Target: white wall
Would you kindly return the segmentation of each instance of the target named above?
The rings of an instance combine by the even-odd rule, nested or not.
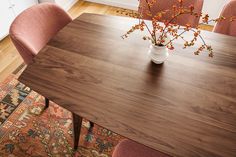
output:
[[[73,5],[74,4],[79,0],[39,0],[39,3],[48,2],[55,3],[62,7],[64,10],[69,10]]]
[[[138,6],[138,0],[85,0],[88,1],[98,3],[105,4],[113,6],[121,7],[129,9],[137,10]]]
[[[223,7],[228,1],[229,0],[204,0],[203,13],[208,13],[211,18],[215,18],[219,17],[221,11]]]
[[[228,3],[228,0],[204,0],[203,13],[207,13],[209,14],[211,18],[217,18],[219,15],[222,9],[222,8],[227,1]],[[138,0],[86,0],[89,1],[99,3],[115,6],[131,9],[133,9],[137,10],[138,2]],[[165,0],[167,1],[169,0]]]
[[[12,22],[15,18],[18,15],[24,10],[32,6],[33,5],[38,4],[38,0],[4,0],[0,1],[0,40],[1,40],[9,34],[9,29]]]

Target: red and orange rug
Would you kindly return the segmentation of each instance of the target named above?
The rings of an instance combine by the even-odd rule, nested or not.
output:
[[[46,157],[44,156],[53,157],[110,157],[116,144],[124,138],[108,130],[96,125],[95,126],[92,133],[88,132],[89,123],[85,120],[83,121],[82,132],[80,138],[79,148],[75,153],[72,149],[73,143],[72,121],[70,112],[60,107],[54,103],[50,103],[50,107],[41,114],[41,110],[44,106],[44,98],[40,95],[17,81],[17,75],[10,75],[4,82],[0,83],[0,157]]]

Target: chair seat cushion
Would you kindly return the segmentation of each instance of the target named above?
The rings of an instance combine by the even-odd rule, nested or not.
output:
[[[158,151],[154,150],[143,145],[137,143],[130,140],[123,140],[117,145],[113,153],[113,156],[111,157],[170,157],[170,156]]]

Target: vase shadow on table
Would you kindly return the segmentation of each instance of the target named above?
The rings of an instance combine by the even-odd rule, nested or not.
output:
[[[147,66],[146,72],[147,70],[148,74],[147,76],[146,74],[147,78],[146,76],[146,81],[150,83],[151,84],[156,86],[156,85],[160,84],[160,82],[163,77],[165,67],[165,63],[161,64],[156,64],[150,61],[150,62]]]

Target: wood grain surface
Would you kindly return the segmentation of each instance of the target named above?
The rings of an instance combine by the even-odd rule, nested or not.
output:
[[[4,40],[0,41],[0,82],[4,81],[6,78],[8,76],[16,70],[22,63],[23,65],[23,60],[20,55],[15,48],[9,37],[6,37]],[[110,15],[125,16],[119,11],[123,11],[125,10],[129,12],[133,12],[130,10],[124,9],[111,6],[109,6],[101,4],[89,2],[87,1],[79,0],[68,12],[73,19],[77,18],[79,16],[84,13],[88,13],[105,14]],[[200,29],[212,31],[213,27],[214,26],[204,25],[200,25]]]
[[[162,65],[156,65],[151,63],[147,55],[149,43],[142,41],[140,34],[133,34],[130,39],[124,40],[119,37],[138,20],[126,18],[92,14],[83,14],[58,33],[36,57],[23,73],[19,80],[36,91],[65,108],[93,122],[128,138],[173,156],[188,157],[236,157],[236,38],[209,32],[201,32],[207,41],[214,49],[215,58],[208,58],[206,52],[198,56],[192,55],[196,47],[183,50],[179,42],[176,42],[176,49],[170,55],[169,59]]]

